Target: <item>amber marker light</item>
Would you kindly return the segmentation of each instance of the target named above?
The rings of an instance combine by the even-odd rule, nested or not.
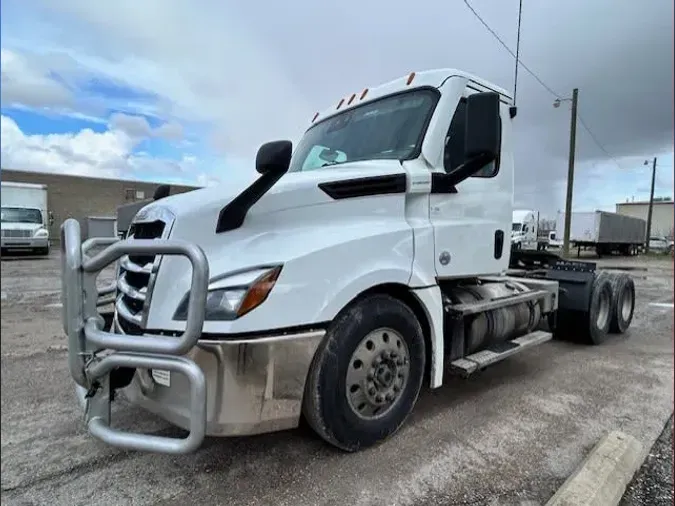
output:
[[[249,289],[237,312],[237,316],[240,317],[254,309],[264,302],[273,288],[280,274],[282,268],[279,266],[266,273],[253,283]]]

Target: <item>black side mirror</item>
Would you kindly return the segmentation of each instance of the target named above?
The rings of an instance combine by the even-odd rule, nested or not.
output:
[[[282,175],[288,170],[292,154],[292,141],[283,140],[281,141],[274,141],[263,144],[258,150],[256,158],[256,169],[258,173],[263,174],[273,173],[272,174]]]
[[[466,107],[464,150],[464,163],[449,172],[445,183],[450,186],[454,186],[472,175],[499,157],[501,146],[501,132],[500,99],[499,94],[494,92],[479,92],[471,95],[467,98]]]
[[[477,157],[488,157],[493,160],[498,157],[501,146],[501,133],[500,100],[499,94],[494,92],[482,92],[473,94],[467,97],[466,117],[465,160],[470,160]]]

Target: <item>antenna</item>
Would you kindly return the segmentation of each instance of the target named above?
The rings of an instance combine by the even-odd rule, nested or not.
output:
[[[518,21],[517,32],[517,41],[515,63],[514,88],[513,99],[515,107],[516,105],[517,86],[518,76],[519,59],[520,39],[521,30],[522,8],[522,0],[520,0],[519,3]]]

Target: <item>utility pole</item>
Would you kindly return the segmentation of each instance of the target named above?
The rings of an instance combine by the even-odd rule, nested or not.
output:
[[[648,209],[647,222],[646,236],[645,249],[645,253],[649,253],[649,245],[651,234],[652,216],[654,199],[655,183],[657,157],[654,157],[652,164],[652,173],[651,182],[650,197]],[[645,164],[648,164],[648,161],[645,161]]]
[[[564,230],[563,239],[563,257],[569,256],[569,246],[571,222],[574,172],[576,136],[577,115],[578,95],[578,87],[573,90],[571,110],[570,136],[569,145],[569,157],[567,181],[567,188],[565,210]]]

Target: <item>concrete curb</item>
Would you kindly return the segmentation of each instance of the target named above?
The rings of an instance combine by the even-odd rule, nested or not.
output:
[[[582,463],[547,503],[546,506],[616,506],[620,501],[628,485],[646,457],[646,453],[641,443],[631,436],[615,430],[603,437]]]

